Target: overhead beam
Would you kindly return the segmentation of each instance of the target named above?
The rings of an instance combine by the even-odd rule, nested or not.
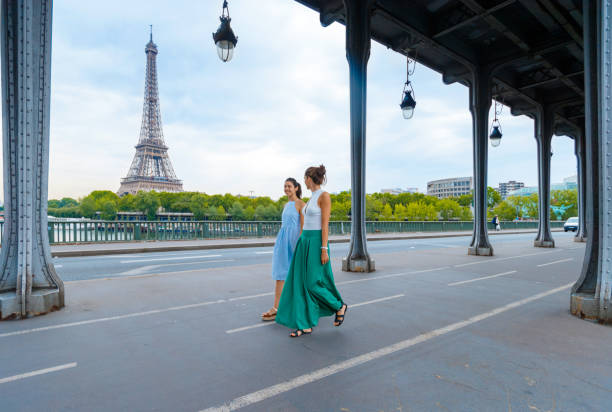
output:
[[[539,81],[524,85],[519,87],[519,90],[524,90],[552,83],[561,80],[559,76],[555,76],[555,77],[545,80]],[[575,72],[566,74],[561,77],[567,77],[565,78],[576,76],[582,74],[584,74],[584,70],[580,70]]]
[[[489,15],[512,4],[518,0],[507,0],[493,7],[466,19],[466,20],[451,26],[433,35],[432,38],[435,39],[441,37],[450,33],[471,23]]]
[[[511,30],[502,22],[491,14],[483,18],[495,29],[512,41],[515,45],[525,52],[529,52],[530,48],[528,44],[519,36]],[[584,98],[584,92],[581,87],[570,79],[562,78],[562,72],[552,64],[541,54],[537,54],[536,56],[540,57],[543,64],[557,76],[560,77],[562,82],[580,96]],[[476,13],[481,13],[485,11],[478,1],[474,0],[461,0],[459,1]]]
[[[582,36],[574,27],[565,17],[561,11],[549,0],[540,0],[540,2],[546,9],[554,18],[558,23],[572,38],[578,44],[583,48],[583,41]]]

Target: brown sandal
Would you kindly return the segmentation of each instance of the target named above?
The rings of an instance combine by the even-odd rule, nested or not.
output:
[[[261,315],[262,322],[263,321],[271,321],[275,320],[277,313],[277,308],[272,307],[271,309]]]

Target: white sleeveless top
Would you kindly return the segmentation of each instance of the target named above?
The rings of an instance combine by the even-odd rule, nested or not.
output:
[[[303,230],[321,230],[322,227],[321,222],[321,209],[318,204],[318,199],[323,192],[322,188],[312,193],[312,197],[311,197],[304,208],[304,223]]]

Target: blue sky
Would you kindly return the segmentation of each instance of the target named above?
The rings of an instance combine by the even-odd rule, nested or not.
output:
[[[326,28],[320,26],[317,14],[292,0],[229,0],[232,25],[240,40],[233,60],[224,64],[218,59],[211,34],[218,26],[222,0],[120,1],[59,0],[54,2],[52,83],[51,146],[49,194],[52,199],[64,196],[81,197],[96,189],[117,190],[130,165],[139,134],[144,86],[145,54],[149,23],[154,25],[154,40],[158,46],[158,76],[164,132],[177,176],[184,181],[184,189],[210,193],[257,194],[279,198],[285,177],[301,177],[306,166],[326,164],[329,181],[326,189],[333,192],[350,188],[348,72],[344,46],[344,27],[336,23]],[[462,85],[444,85],[439,74],[418,65],[413,80],[417,103],[413,120],[403,120],[399,107],[405,75],[405,58],[373,41],[368,70],[367,145],[367,193],[393,187],[419,187],[423,192],[429,179],[472,175],[471,119],[468,107],[468,90]],[[501,147],[489,149],[489,185],[512,179],[537,185],[537,163],[532,119],[511,116],[505,107],[501,117],[504,135]],[[572,139],[557,136],[553,140],[552,181],[557,182],[577,172]]]

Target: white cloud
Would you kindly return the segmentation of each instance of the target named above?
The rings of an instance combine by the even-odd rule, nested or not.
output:
[[[344,26],[337,24],[321,28],[317,14],[292,0],[231,0],[232,25],[240,39],[234,60],[224,65],[216,56],[211,34],[218,26],[221,1],[122,1],[88,2],[68,0],[54,3],[50,188],[50,197],[83,196],[95,189],[116,190],[132,159],[139,132],[144,80],[144,46],[148,39],[148,24],[154,24],[154,39],[159,48],[158,65],[161,106],[165,134],[176,173],[183,180],[185,189],[217,193],[255,193],[275,197],[282,195],[282,182],[288,175],[300,179],[306,166],[323,163],[328,167],[330,192],[350,188],[350,146],[348,68],[344,47]],[[418,65],[413,81],[417,98],[415,117],[409,121],[402,119],[398,104],[405,79],[405,61],[403,57],[373,42],[368,72],[367,143],[367,190],[371,192],[386,187],[420,186],[424,190],[427,180],[472,173],[471,123],[467,89],[460,85],[444,86],[438,74]],[[535,184],[537,176],[532,120],[511,117],[506,110],[502,116],[504,135],[502,146],[489,150],[490,186],[511,178]],[[572,142],[554,139],[553,182],[575,173]]]

